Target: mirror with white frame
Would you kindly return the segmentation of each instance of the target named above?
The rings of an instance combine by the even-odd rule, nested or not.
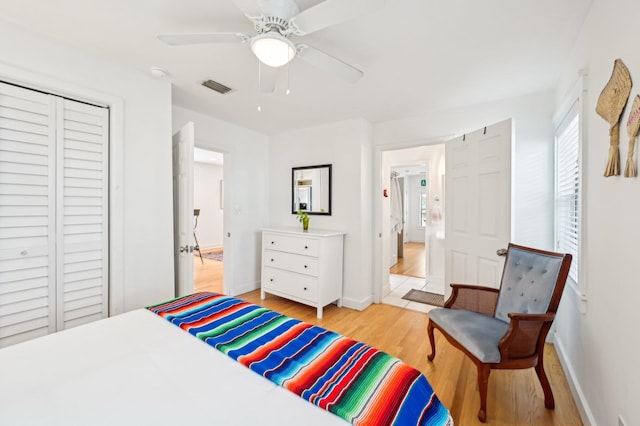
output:
[[[299,167],[292,168],[292,213],[295,214],[300,210],[311,215],[331,215],[331,206],[332,164],[322,165]]]

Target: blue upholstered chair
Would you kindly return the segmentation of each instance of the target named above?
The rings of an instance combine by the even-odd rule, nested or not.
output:
[[[546,408],[554,409],[554,398],[543,365],[543,350],[546,337],[556,313],[568,274],[572,255],[550,252],[509,244],[502,277],[500,289],[496,289],[473,285],[451,284],[452,294],[443,307],[429,311],[428,333],[432,351],[428,358],[432,362],[435,354],[434,329],[438,329],[452,345],[463,351],[477,365],[480,400],[479,420],[485,423],[488,381],[491,369],[520,369],[534,367],[543,389]]]

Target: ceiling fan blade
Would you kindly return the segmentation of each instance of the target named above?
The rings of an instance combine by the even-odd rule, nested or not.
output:
[[[384,0],[327,0],[303,11],[296,16],[292,20],[302,35],[311,33],[325,28],[357,17],[369,11],[380,7],[384,4]]]
[[[257,0],[232,0],[233,4],[239,9],[247,16],[251,16],[254,17],[262,15],[263,13],[259,5]]]
[[[221,43],[246,42],[251,39],[248,35],[241,33],[233,33],[230,32],[226,33],[210,33],[188,34],[163,34],[156,36],[167,45],[183,45],[198,44]]]
[[[284,67],[280,67],[276,68],[260,64],[259,63],[259,89],[260,93],[268,94],[274,92],[276,87],[277,81]]]
[[[319,50],[304,44],[297,45],[298,51],[298,56],[302,59],[322,70],[330,72],[348,82],[353,83],[357,82],[364,74],[362,71],[342,61]]]

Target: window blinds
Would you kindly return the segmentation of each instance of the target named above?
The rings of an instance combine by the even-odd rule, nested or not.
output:
[[[570,276],[577,284],[578,280],[578,257],[580,230],[580,166],[579,145],[580,137],[579,117],[576,107],[572,109],[556,132],[556,226],[557,250],[562,252],[569,253],[573,256],[570,272]]]

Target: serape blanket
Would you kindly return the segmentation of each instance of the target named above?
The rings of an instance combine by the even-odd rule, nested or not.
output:
[[[356,425],[454,425],[449,412],[436,396],[424,375],[396,358],[365,344],[325,329],[236,298],[214,293],[202,292],[179,298],[147,308],[276,384],[293,392],[308,401]]]

